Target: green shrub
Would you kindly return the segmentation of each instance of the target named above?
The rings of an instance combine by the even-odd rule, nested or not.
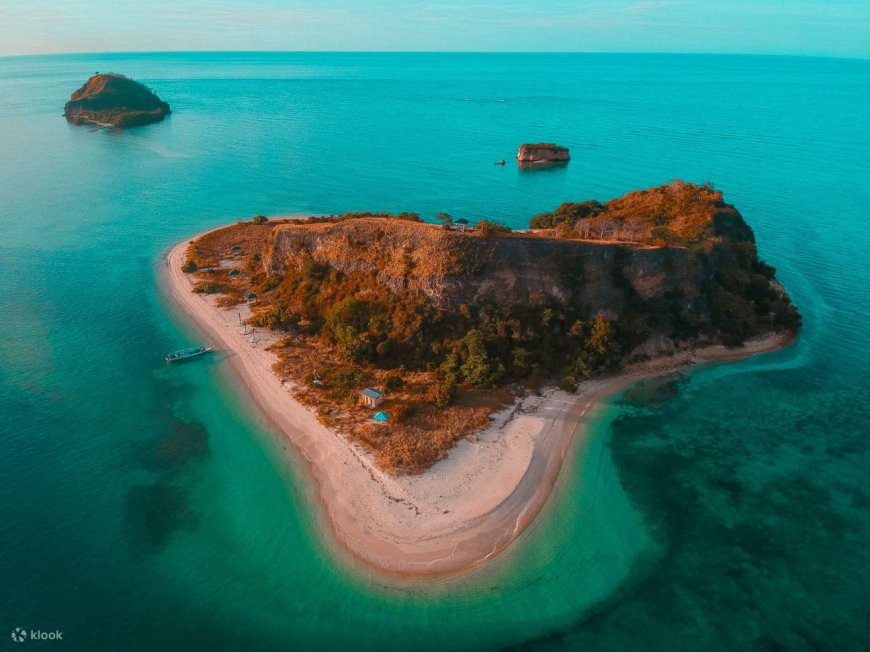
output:
[[[260,253],[255,253],[248,258],[245,265],[245,270],[250,274],[256,274],[262,271],[262,259]]]
[[[512,232],[510,228],[492,221],[484,219],[480,219],[475,226],[475,228],[479,233],[485,237],[494,237],[504,233]]]
[[[575,376],[567,374],[560,377],[558,384],[559,389],[568,393],[572,393],[576,392],[578,384]]]
[[[401,390],[404,386],[404,381],[401,376],[394,374],[386,378],[385,384],[385,388],[388,392],[392,392]]]
[[[194,287],[193,292],[201,294],[212,294],[217,293],[219,289],[217,285],[212,283],[200,283]]]
[[[558,237],[563,239],[567,239],[576,238],[578,235],[571,225],[571,224],[567,222],[563,222],[558,224],[556,228]]]
[[[410,403],[401,403],[391,407],[389,412],[390,420],[397,423],[404,423],[408,421],[413,417],[417,410],[416,404]]]
[[[251,319],[251,323],[256,326],[260,326],[274,330],[286,331],[297,328],[300,320],[299,315],[294,315],[283,305],[277,304],[272,306],[266,311],[255,316]]]
[[[182,272],[187,273],[192,273],[197,271],[198,267],[194,260],[187,260],[181,267]]]
[[[376,350],[375,342],[368,331],[369,325],[375,316],[368,302],[359,300],[353,296],[348,296],[328,309],[325,315],[326,323],[333,340],[345,357],[352,361],[358,362],[363,360],[372,361]]]
[[[266,223],[268,220],[267,216],[261,215],[256,215],[252,220],[254,224],[262,224]]]
[[[261,293],[265,293],[270,291],[276,288],[280,285],[283,280],[283,276],[276,274],[267,277],[257,288],[257,292]]]
[[[329,266],[325,264],[316,262],[313,258],[309,258],[304,262],[302,270],[302,275],[308,282],[315,283],[319,283],[326,279],[329,271]]]
[[[353,368],[342,368],[332,373],[329,377],[328,381],[331,386],[340,389],[350,390],[362,387],[366,383],[367,377],[363,372]]]
[[[572,225],[579,220],[600,214],[604,208],[598,201],[591,200],[583,202],[567,202],[562,204],[553,212],[548,212],[539,214],[532,217],[530,221],[530,228],[535,229],[548,229],[557,227],[560,224],[565,224]]]
[[[454,402],[457,392],[457,383],[454,375],[448,374],[444,374],[438,378],[432,390],[432,401],[438,408],[446,408]]]
[[[472,386],[480,388],[493,388],[503,376],[505,371],[498,359],[491,356],[487,350],[482,333],[476,329],[471,329],[463,340],[462,353],[463,363],[461,367],[461,372],[465,381]]]

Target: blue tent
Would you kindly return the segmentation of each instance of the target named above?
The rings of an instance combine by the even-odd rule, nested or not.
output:
[[[377,422],[387,422],[389,418],[389,414],[384,412],[380,411],[374,414],[373,420]]]

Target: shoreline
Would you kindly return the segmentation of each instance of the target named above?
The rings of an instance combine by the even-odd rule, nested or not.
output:
[[[675,355],[629,366],[619,372],[582,382],[575,395],[549,388],[539,396],[527,396],[493,415],[491,426],[471,440],[461,440],[445,458],[420,475],[394,476],[380,470],[362,448],[320,424],[313,413],[292,398],[288,385],[280,381],[270,369],[276,357],[263,349],[281,336],[270,332],[258,333],[259,343],[240,333],[239,322],[250,314],[247,304],[227,310],[216,307],[212,298],[192,293],[192,279],[180,269],[190,242],[204,234],[198,234],[173,246],[164,259],[160,277],[165,294],[199,330],[213,338],[240,381],[268,422],[291,442],[306,462],[306,472],[311,476],[319,517],[333,533],[329,536],[369,570],[404,577],[436,577],[460,574],[503,552],[541,512],[560,477],[564,461],[574,447],[587,442],[590,422],[605,399],[639,381],[699,364],[732,361],[783,348],[795,338],[792,333],[773,334],[751,341],[738,350],[718,345],[679,352]]]

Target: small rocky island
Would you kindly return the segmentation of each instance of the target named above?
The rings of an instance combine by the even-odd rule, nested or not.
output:
[[[521,166],[547,164],[551,163],[566,162],[570,159],[569,148],[551,143],[539,143],[535,144],[524,144],[520,146],[517,155],[518,162]]]
[[[73,93],[64,108],[64,116],[73,124],[92,124],[125,128],[143,125],[163,120],[171,112],[169,104],[163,101],[152,91],[144,85],[119,74],[113,73],[96,73],[85,84]]]

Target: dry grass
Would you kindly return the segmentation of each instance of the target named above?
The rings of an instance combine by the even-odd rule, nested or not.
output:
[[[512,401],[511,395],[503,390],[487,390],[463,389],[455,405],[442,409],[431,403],[431,391],[435,381],[435,372],[399,372],[343,363],[332,348],[320,338],[295,335],[285,338],[270,349],[279,357],[274,369],[281,379],[290,381],[295,385],[294,398],[314,410],[321,423],[344,434],[370,451],[380,467],[392,473],[420,473],[444,457],[459,440],[472,436],[489,426],[491,413]],[[389,378],[400,375],[404,383],[401,389],[386,393],[384,402],[374,409],[361,404],[359,392],[368,386],[384,390]],[[353,369],[361,373],[362,382],[352,387],[336,386],[329,381],[336,373]],[[391,415],[388,423],[375,423],[371,419],[375,411],[383,411]],[[321,378],[321,385],[313,382],[315,373]]]
[[[414,473],[421,472],[446,456],[449,450],[460,440],[475,434],[486,428],[490,422],[490,409],[485,405],[475,406],[452,406],[442,410],[430,404],[421,404],[412,421],[406,424],[385,424],[365,423],[358,426],[352,433],[353,438],[371,450],[379,466],[392,472]]]
[[[714,237],[716,215],[724,211],[736,214],[736,210],[724,203],[723,195],[710,184],[697,185],[676,180],[671,183],[643,190],[636,190],[602,204],[596,201],[564,203],[553,212],[537,215],[530,220],[532,228],[549,229],[548,234],[565,239],[595,240],[603,243],[626,242],[658,246],[692,245]]]
[[[249,221],[242,222],[207,233],[191,243],[187,258],[194,261],[200,269],[219,266],[221,260],[229,259],[233,257],[231,250],[233,246],[237,245],[241,246],[241,251],[237,257],[246,257],[261,252],[275,225],[287,223],[287,220],[271,220],[261,224],[255,224]]]
[[[196,287],[211,286],[209,294],[217,294],[216,305],[223,308],[231,308],[245,301],[244,295],[251,290],[252,281],[259,273],[259,255],[275,226],[288,223],[285,219],[256,224],[249,221],[241,222],[209,232],[191,242],[185,260],[194,262],[198,269],[193,274]],[[232,269],[238,269],[240,273],[237,277],[229,275]],[[233,251],[234,246],[240,246],[239,251]]]

